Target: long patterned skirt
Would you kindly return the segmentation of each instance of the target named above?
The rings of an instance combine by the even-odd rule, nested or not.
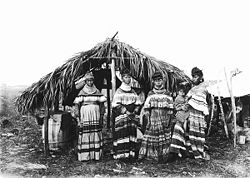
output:
[[[204,148],[205,140],[205,132],[206,124],[204,116],[204,114],[200,111],[199,111],[192,108],[190,110],[190,114],[187,121],[187,125],[188,125],[186,130],[184,130],[183,125],[183,123],[179,122],[177,122],[174,128],[174,130],[170,147],[170,152],[176,153],[181,157],[182,157],[182,153],[181,151],[182,149],[184,153],[185,152],[187,151],[193,155],[195,159],[204,158],[205,156]]]
[[[139,157],[142,158],[146,158],[144,157],[155,159],[153,160],[157,160],[159,159],[163,156],[167,154],[170,143],[171,135],[171,127],[170,123],[171,119],[170,116],[165,109],[152,109],[151,112],[151,116],[148,123],[146,127],[146,130],[143,137],[141,148],[139,152]]]
[[[100,124],[100,109],[98,105],[86,105],[82,106],[80,111],[81,115],[81,119],[83,124],[83,128],[81,128],[79,132],[78,145],[78,160],[81,161],[94,160],[98,160],[101,158],[102,152],[103,142],[102,131],[102,127]]]
[[[122,115],[118,115],[115,119],[115,124],[114,139],[113,146],[114,152],[114,156],[113,154],[114,159],[127,158],[135,158],[136,154],[137,140],[137,129],[139,121],[139,117],[133,114],[127,115],[128,114],[124,114]]]

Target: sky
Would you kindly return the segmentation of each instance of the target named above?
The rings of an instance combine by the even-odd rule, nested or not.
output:
[[[0,0],[0,83],[5,83],[8,85],[30,85],[38,80],[64,63],[78,52],[89,50],[97,44],[112,36],[118,31],[117,37],[119,41],[124,42],[143,52],[160,60],[163,60],[181,69],[189,76],[192,68],[196,66],[202,69],[204,73],[205,80],[216,79],[222,75],[224,68],[230,69],[240,68],[238,69],[249,72],[250,46],[250,1],[212,0],[207,1],[199,0],[177,0],[173,1],[163,0],[53,0],[7,0],[9,1]]]

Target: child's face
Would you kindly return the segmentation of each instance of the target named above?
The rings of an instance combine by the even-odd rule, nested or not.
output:
[[[157,87],[161,87],[163,84],[163,79],[162,78],[158,78],[154,80],[154,85]]]
[[[178,91],[178,95],[183,96],[185,95],[184,91],[182,89]]]

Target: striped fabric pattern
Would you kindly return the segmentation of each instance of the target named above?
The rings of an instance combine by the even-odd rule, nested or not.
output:
[[[90,96],[80,96],[79,95],[78,100],[81,104],[80,113],[80,123],[81,123],[83,127],[81,128],[79,132],[78,145],[78,161],[96,160],[100,160],[100,159],[102,155],[103,139],[102,134],[102,127],[100,121],[101,120],[100,115],[100,106],[96,103],[100,100],[101,96],[93,96],[89,95]]]
[[[193,154],[194,158],[196,159],[200,158],[204,158],[205,154],[204,150],[205,138],[205,132],[206,124],[203,112],[196,110],[192,107],[190,110],[190,115],[188,119],[188,129],[186,130],[183,129],[183,123],[179,122],[177,122],[174,128],[174,132],[172,137],[172,141],[170,147],[170,152],[172,152],[177,153],[180,157],[182,156],[181,151],[181,150],[188,151]]]
[[[129,91],[125,91],[119,88],[118,88],[115,94],[114,95],[112,103],[112,107],[116,107],[121,104],[124,105],[128,105],[132,104],[139,105],[142,103],[140,99],[136,93],[133,89]]]
[[[113,135],[114,141],[113,143],[114,155],[113,154],[114,159],[127,158],[134,158],[136,154],[137,136],[137,130],[139,123],[139,116],[138,116],[134,114],[126,114],[126,111],[134,112],[133,111],[137,105],[138,106],[142,101],[139,98],[135,91],[132,89],[129,91],[125,91],[120,88],[118,88],[114,96],[112,104],[113,110],[113,117],[115,117],[115,122],[114,124],[115,130]]]
[[[189,151],[192,152],[195,158],[195,159],[202,158],[204,157],[205,153],[204,153],[205,135],[206,122],[205,121],[204,114],[200,111],[196,110],[192,110],[190,113],[189,120],[189,139],[186,143],[186,147],[187,145],[189,147]]]
[[[97,104],[98,102],[102,102],[106,101],[106,97],[105,96],[89,95],[81,95],[77,97],[76,98],[74,102],[77,103],[81,103],[86,105],[89,104]]]
[[[144,106],[144,108],[173,108],[173,101],[172,97],[167,95],[164,93],[159,94],[155,93],[150,95],[150,92],[149,95],[146,100]]]
[[[170,152],[174,152],[179,154],[180,158],[181,156],[180,149],[185,150],[186,150],[186,146],[185,148],[186,143],[185,138],[185,134],[183,126],[183,123],[178,121],[177,121],[174,128],[174,132],[172,137],[172,141],[170,147]]]
[[[156,160],[167,153],[170,142],[171,134],[171,128],[170,126],[171,116],[173,112],[169,109],[173,107],[173,102],[172,98],[165,93],[155,93],[152,91],[150,91],[145,103],[144,107],[145,113],[149,112],[147,120],[148,118],[148,120],[145,133],[144,134],[141,147],[139,154],[140,158],[148,157],[149,158],[156,159]]]
[[[130,115],[124,114],[117,117],[116,116],[115,123],[115,130],[113,147],[114,149],[114,159],[127,158],[131,158],[135,157],[136,148],[137,140],[137,128],[139,120],[139,116],[136,116],[133,114]]]
[[[190,98],[188,102],[188,104],[192,106],[195,109],[203,112],[205,116],[209,114],[208,105],[206,100],[207,92],[206,86],[202,83],[198,85],[193,87],[187,94],[187,97]]]

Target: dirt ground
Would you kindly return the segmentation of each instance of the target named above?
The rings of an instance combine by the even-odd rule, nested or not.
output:
[[[126,163],[112,159],[109,153],[111,147],[110,144],[106,144],[104,150],[106,154],[102,161],[94,162],[79,162],[76,157],[73,151],[62,153],[63,152],[54,153],[50,156],[46,158],[43,152],[43,145],[41,139],[41,126],[38,126],[34,119],[28,118],[17,117],[12,119],[4,118],[11,120],[12,124],[5,128],[1,128],[0,133],[1,148],[0,151],[0,177],[86,177],[158,177],[242,177],[250,177],[250,143],[246,143],[245,145],[237,145],[234,149],[232,141],[226,138],[221,130],[214,131],[213,135],[207,138],[207,143],[209,146],[209,153],[211,157],[211,161],[201,161],[189,159],[178,160],[172,163],[162,164],[146,160],[142,162]]]

